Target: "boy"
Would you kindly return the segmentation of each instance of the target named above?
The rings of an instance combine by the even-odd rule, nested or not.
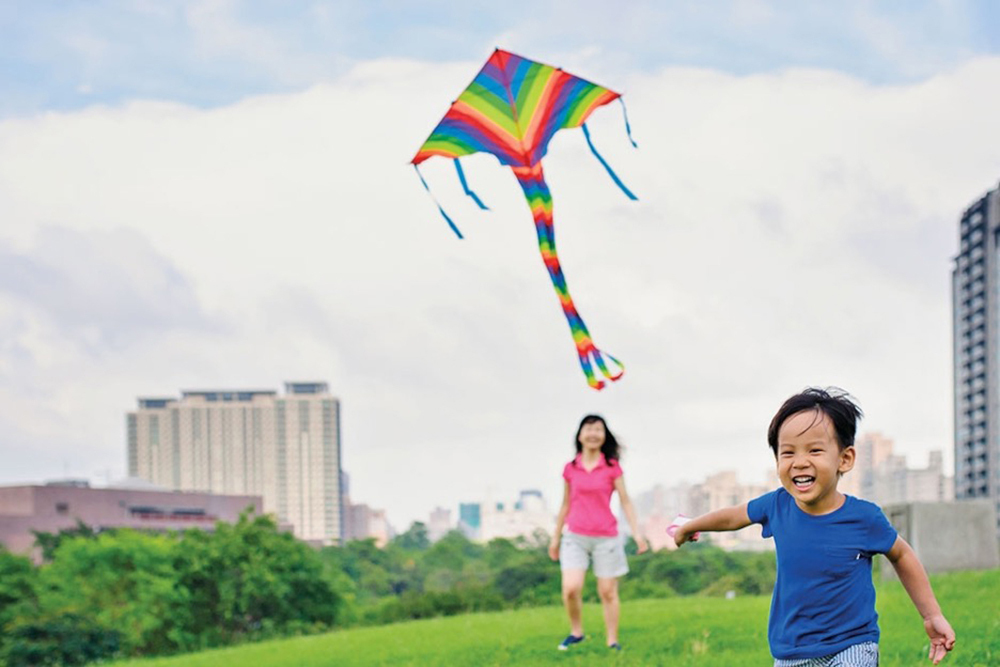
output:
[[[811,388],[788,399],[774,416],[768,430],[768,443],[776,458],[777,471],[782,487],[744,504],[707,513],[678,527],[674,535],[677,546],[695,539],[700,531],[738,530],[756,522],[762,525],[764,538],[774,536],[777,558],[777,575],[769,616],[768,639],[776,667],[877,667],[879,633],[870,561],[875,553],[886,554],[922,618],[930,641],[929,658],[937,665],[954,646],[956,635],[941,611],[922,565],[907,542],[899,537],[877,505],[841,493],[837,488],[840,476],[853,468],[855,458],[854,439],[861,410],[843,391]]]

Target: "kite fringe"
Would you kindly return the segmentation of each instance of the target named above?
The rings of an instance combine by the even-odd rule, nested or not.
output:
[[[474,192],[469,187],[462,167],[458,158],[454,158],[454,162],[459,179],[465,193],[474,200],[481,210],[490,210]]]
[[[604,167],[617,186],[633,201],[639,200],[623,183],[603,157],[598,152],[591,139],[589,131],[585,122],[581,126],[588,145],[593,154]]]
[[[628,118],[626,106],[623,97],[619,96],[619,101],[622,107],[625,125],[627,136],[634,148],[638,148],[637,144],[632,137],[630,125]]]
[[[421,182],[440,212],[450,227],[458,237],[460,239],[464,238],[460,231],[445,211],[431,191],[428,184],[419,169],[418,165],[414,164],[414,168]]]

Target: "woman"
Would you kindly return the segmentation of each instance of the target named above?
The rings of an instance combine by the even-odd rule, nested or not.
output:
[[[618,595],[618,578],[628,572],[623,536],[618,534],[617,521],[610,507],[611,494],[616,491],[640,553],[648,550],[648,544],[639,532],[634,508],[625,488],[622,471],[619,465],[620,446],[601,416],[589,415],[582,419],[575,439],[576,457],[564,467],[564,496],[549,549],[550,558],[560,561],[562,576],[562,595],[570,623],[570,633],[557,647],[563,651],[584,639],[582,620],[582,591],[587,568],[592,559],[606,627],[606,640],[609,648],[619,651],[618,632],[620,603]]]

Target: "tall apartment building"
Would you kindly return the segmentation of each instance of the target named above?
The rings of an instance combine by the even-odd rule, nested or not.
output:
[[[1000,189],[989,192],[965,211],[960,220],[960,251],[955,259],[952,277],[953,301],[954,419],[955,499],[990,498],[1000,514]]]
[[[264,511],[275,514],[281,523],[291,524],[298,538],[328,544],[342,540],[344,524],[341,466],[340,401],[330,394],[326,382],[287,382],[284,396],[272,390],[183,391],[180,398],[138,398],[138,409],[127,414],[128,474],[174,490],[262,496]]]

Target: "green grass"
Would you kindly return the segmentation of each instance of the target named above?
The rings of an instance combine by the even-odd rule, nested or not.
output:
[[[588,640],[564,653],[555,648],[568,629],[562,607],[550,607],[452,617],[332,632],[328,634],[267,642],[170,658],[117,662],[114,667],[319,667],[352,665],[433,666],[472,665],[587,665],[608,663],[618,665],[705,665],[731,667],[771,665],[766,636],[769,597],[717,598],[690,597],[659,600],[640,600],[623,602],[621,640],[625,648],[619,655],[605,649],[600,606],[588,604],[583,611]],[[966,667],[1000,666],[1000,570],[951,574],[932,578],[935,591],[958,636],[956,649],[942,664]],[[920,619],[901,586],[894,582],[879,585],[878,604],[882,632],[881,666],[904,667],[930,663],[926,660],[927,642]]]

